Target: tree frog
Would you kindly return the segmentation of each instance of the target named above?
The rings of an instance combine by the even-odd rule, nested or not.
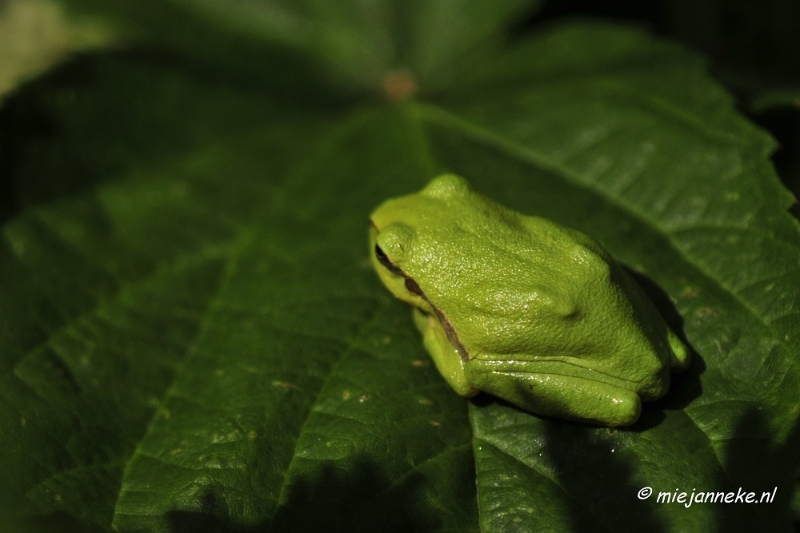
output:
[[[661,398],[669,389],[671,372],[688,368],[691,351],[667,325],[657,308],[630,275],[591,237],[542,218],[520,214],[479,194],[461,176],[445,175],[435,178],[420,192],[384,201],[371,215],[369,235],[372,263],[383,283],[396,297],[414,306],[414,321],[438,370],[457,393],[468,398],[483,390],[533,413],[606,426],[629,426],[639,418],[642,402]]]

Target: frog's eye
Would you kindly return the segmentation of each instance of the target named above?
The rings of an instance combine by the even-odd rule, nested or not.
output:
[[[394,265],[386,254],[379,245],[375,245],[375,255],[380,264],[384,266],[389,271],[396,275],[403,275],[402,271],[398,267]]]
[[[387,255],[385,253],[378,245],[375,245],[374,249],[376,257],[381,264],[387,268],[392,268],[393,266]]]
[[[404,224],[400,223],[393,223],[379,231],[375,238],[375,254],[378,261],[393,274],[402,275],[402,266],[409,256],[409,253],[413,245],[414,233],[412,229]]]
[[[382,249],[377,245],[375,245],[375,254],[378,261],[388,270],[392,273],[398,276],[402,276],[404,279],[404,284],[409,293],[424,297],[423,291],[415,281],[409,277],[406,276],[401,269],[394,265]]]

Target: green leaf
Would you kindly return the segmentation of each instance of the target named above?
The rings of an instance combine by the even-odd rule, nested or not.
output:
[[[352,82],[358,57],[298,44],[306,61],[293,66],[339,73],[338,81],[293,94],[285,85],[256,81],[276,65],[255,65],[252,78],[222,67],[226,55],[205,56],[212,47],[271,51],[280,38],[257,20],[238,32],[237,9],[189,56],[153,31],[148,45],[179,51],[165,60],[156,51],[90,55],[7,102],[13,128],[36,110],[54,127],[48,136],[27,133],[14,141],[9,175],[17,192],[71,178],[72,188],[19,197],[30,206],[3,227],[0,255],[0,484],[6,513],[26,530],[68,523],[85,531],[604,531],[787,530],[798,462],[798,343],[800,231],[786,210],[794,198],[780,186],[769,162],[773,141],[734,112],[730,97],[704,75],[704,67],[692,54],[627,27],[596,23],[563,23],[504,48],[494,39],[512,7],[489,20],[475,2],[462,12],[451,2],[338,4],[308,1],[302,9],[337,11],[309,20],[354,43],[386,39],[399,54],[381,60],[380,77],[402,65],[419,91],[391,103],[380,83]],[[696,351],[691,370],[676,379],[667,398],[646,405],[641,420],[630,428],[613,430],[536,417],[484,395],[468,402],[450,391],[425,354],[407,308],[382,289],[368,262],[366,223],[370,211],[386,197],[412,192],[443,171],[462,173],[481,192],[522,212],[543,216],[592,235],[628,266]],[[738,492],[776,493],[772,503],[656,503],[659,493]],[[164,28],[183,19],[168,16],[156,24],[130,6],[120,17],[141,28]],[[435,22],[450,13],[462,13],[461,21],[437,36]],[[177,2],[162,5],[195,15],[213,27],[213,18]],[[351,82],[368,92],[363,98],[339,99]],[[251,9],[291,9],[264,1]],[[655,491],[646,501],[636,496],[644,486]],[[398,17],[370,19],[374,11]]]

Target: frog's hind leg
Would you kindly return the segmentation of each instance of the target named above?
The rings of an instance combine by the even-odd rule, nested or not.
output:
[[[476,361],[470,361],[465,365],[468,381],[479,389],[504,399],[530,412],[545,415],[608,426],[625,426],[633,424],[638,419],[641,412],[641,400],[635,392],[606,383],[587,379],[563,375],[521,372],[508,372],[495,370]]]

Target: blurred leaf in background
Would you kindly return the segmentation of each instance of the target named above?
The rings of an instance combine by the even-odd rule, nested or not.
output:
[[[542,7],[537,3],[440,0],[156,1],[64,0],[69,12],[111,28],[126,48],[86,52],[19,88],[4,101],[0,125],[4,218],[0,260],[0,512],[21,531],[215,532],[220,531],[789,531],[800,445],[800,369],[796,327],[800,316],[800,230],[787,210],[796,200],[780,183],[770,161],[774,141],[735,111],[733,97],[707,75],[704,62],[684,48],[623,24],[598,21],[549,21],[520,36],[520,27]],[[612,430],[537,417],[485,396],[468,401],[455,396],[431,365],[405,306],[389,296],[368,266],[367,216],[384,198],[414,191],[440,172],[460,172],[479,192],[522,212],[546,217],[594,236],[628,267],[696,353],[693,365],[631,428]],[[760,505],[656,503],[658,492],[735,492],[739,489],[777,497]],[[648,500],[637,497],[645,486],[655,491]]]
[[[0,4],[0,98],[20,83],[33,77],[76,51],[110,44],[110,30],[98,24],[90,24],[85,20],[80,23],[69,21],[65,18],[61,4],[49,0],[3,0]]]

